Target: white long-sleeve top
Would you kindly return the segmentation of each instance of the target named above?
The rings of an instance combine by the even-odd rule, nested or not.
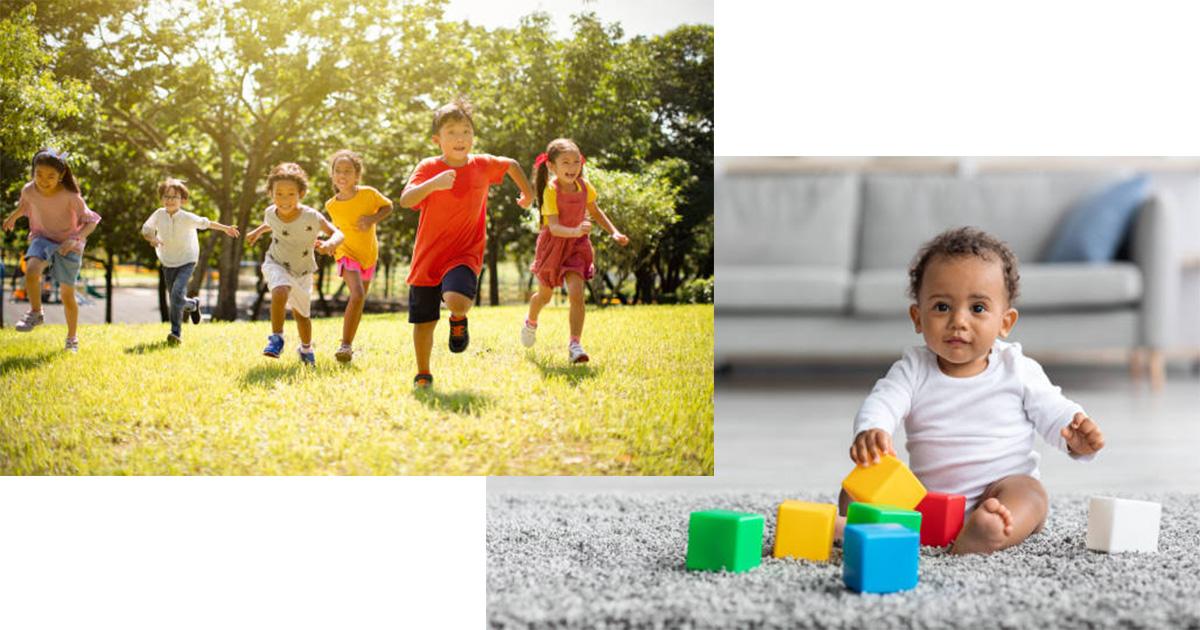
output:
[[[936,356],[927,346],[911,346],[876,384],[855,417],[854,434],[877,428],[894,435],[900,421],[904,422],[911,469],[928,490],[964,495],[971,510],[989,484],[1009,475],[1022,474],[1039,478],[1039,455],[1034,449],[1034,433],[1040,434],[1046,442],[1068,453],[1067,444],[1060,432],[1083,407],[1063,396],[1060,388],[1052,384],[1039,364],[1023,354],[1019,344],[995,341],[984,372],[965,378],[950,377],[939,369]],[[1071,456],[1088,461],[1094,456]]]
[[[210,228],[210,219],[180,209],[173,215],[164,208],[158,208],[146,221],[142,227],[143,234],[156,235],[161,242],[156,248],[156,252],[162,265],[166,267],[177,267],[190,263],[197,263],[199,255],[199,246],[197,231]]]

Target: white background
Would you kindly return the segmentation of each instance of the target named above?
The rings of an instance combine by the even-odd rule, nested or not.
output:
[[[718,0],[716,4],[716,154],[726,156],[793,155],[823,156],[932,155],[1198,155],[1200,143],[1200,5],[1188,2],[964,1],[806,1]]]
[[[0,627],[8,629],[267,629],[478,628],[484,622],[484,477],[374,477],[334,478],[260,477],[24,478],[4,477],[0,479]]]

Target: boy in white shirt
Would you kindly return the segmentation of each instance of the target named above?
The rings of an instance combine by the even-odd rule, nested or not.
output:
[[[925,346],[911,347],[876,384],[856,415],[850,456],[858,465],[869,466],[885,454],[895,454],[891,437],[900,421],[905,423],[911,469],[929,490],[965,495],[969,513],[952,548],[952,553],[987,553],[1016,545],[1041,528],[1047,514],[1048,498],[1038,476],[1039,455],[1033,450],[1034,432],[1075,459],[1090,460],[1104,445],[1103,434],[1078,404],[1062,396],[1060,388],[1051,384],[1039,364],[1022,354],[1020,345],[998,340],[1009,335],[1019,316],[1012,304],[1018,293],[1017,259],[1005,243],[977,229],[966,227],[945,231],[921,248],[909,272],[912,304],[908,310],[916,331],[924,336]],[[842,491],[841,509],[844,514],[850,498]]]
[[[197,230],[214,228],[233,238],[240,236],[236,227],[222,224],[180,209],[188,199],[188,190],[181,180],[169,178],[158,185],[158,192],[163,205],[154,212],[142,226],[142,235],[154,247],[163,269],[165,281],[169,291],[169,315],[171,331],[167,338],[168,345],[178,345],[181,341],[181,323],[184,312],[189,311],[194,324],[200,320],[198,299],[186,297],[186,287],[199,257]]]

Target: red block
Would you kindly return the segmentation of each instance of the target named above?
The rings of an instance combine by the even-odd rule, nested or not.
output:
[[[953,542],[963,525],[965,508],[965,496],[935,492],[928,492],[925,497],[914,509],[922,514],[920,537],[920,544],[934,546],[946,546]]]

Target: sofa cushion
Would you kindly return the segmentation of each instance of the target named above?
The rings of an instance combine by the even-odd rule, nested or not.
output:
[[[716,266],[720,267],[733,264],[765,265],[784,264],[825,266],[850,270],[855,260],[859,209],[859,177],[853,174],[842,175],[798,176],[791,174],[721,176],[715,186],[715,206]]]
[[[715,302],[721,311],[779,311],[825,313],[843,312],[848,308],[851,275],[847,270],[835,267],[801,267],[774,265],[728,265],[716,269]]]
[[[1021,312],[1058,311],[1084,307],[1103,308],[1124,306],[1138,302],[1142,294],[1141,271],[1132,263],[1116,262],[1105,264],[1029,264],[1020,266],[1020,292],[1016,306]],[[908,306],[911,302],[907,295],[908,276],[905,268],[861,271],[853,283],[851,303],[854,315],[870,317],[907,317]]]
[[[1127,233],[1138,208],[1149,196],[1149,178],[1143,174],[1111,186],[1075,205],[1062,220],[1044,258],[1045,262],[1058,263],[1083,262],[1106,262],[1112,260]]]
[[[870,175],[864,183],[861,250],[858,269],[892,269],[907,266],[923,244],[946,229],[966,225],[975,226],[1007,242],[1022,263],[1040,262],[1062,218],[1072,206],[1121,179],[1121,173],[1045,173],[1041,174],[993,174],[970,177],[916,175]]]

